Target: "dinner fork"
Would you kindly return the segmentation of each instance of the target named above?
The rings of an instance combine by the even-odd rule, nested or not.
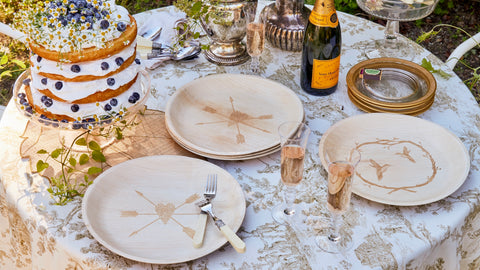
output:
[[[216,194],[217,186],[217,174],[211,174],[207,176],[207,183],[205,187],[204,196],[206,200],[210,201],[215,198]]]
[[[200,248],[203,244],[203,242],[205,231],[207,219],[208,216],[202,211],[198,217],[195,232],[193,239],[193,246],[196,248]],[[206,201],[210,201],[215,198],[216,194],[217,186],[217,174],[209,174],[207,177],[207,181],[204,193],[204,197]]]

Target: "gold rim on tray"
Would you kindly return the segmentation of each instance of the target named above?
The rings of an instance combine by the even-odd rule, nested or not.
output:
[[[422,67],[412,62],[400,59],[392,58],[377,58],[361,62],[350,69],[346,78],[349,96],[352,101],[356,106],[365,111],[387,111],[391,112],[415,115],[425,111],[433,104],[436,91],[436,81],[432,74]],[[365,79],[362,72],[366,69],[372,69],[381,70],[382,74],[375,79]]]

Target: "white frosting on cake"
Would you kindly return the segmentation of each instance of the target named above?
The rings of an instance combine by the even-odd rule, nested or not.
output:
[[[34,72],[52,74],[57,74],[62,76],[66,78],[72,78],[86,75],[99,77],[104,76],[118,68],[115,59],[121,57],[125,61],[133,55],[135,54],[136,41],[128,46],[120,52],[114,55],[107,58],[91,61],[76,63],[74,64],[80,66],[80,72],[76,73],[71,70],[72,64],[65,63],[61,63],[43,58],[39,62],[37,59],[38,55],[32,55],[30,58]],[[108,64],[109,68],[105,70],[102,70],[101,65],[104,61]]]
[[[41,79],[46,77],[38,75],[35,71],[31,73],[32,78],[31,87],[35,89],[49,89],[52,94],[63,100],[71,102],[87,97],[98,92],[102,92],[108,89],[116,90],[120,87],[132,81],[137,75],[139,71],[139,65],[134,63],[124,70],[107,78],[81,82],[62,82],[63,86],[59,91],[54,87],[58,80],[47,79],[47,85],[41,84]],[[112,86],[108,85],[107,80],[112,78],[116,81]]]
[[[53,119],[62,119],[67,116],[80,121],[93,118],[97,119],[107,116],[114,116],[124,111],[138,102],[143,96],[140,71],[141,65],[136,61],[130,64],[126,61],[130,58],[136,57],[136,40],[131,44],[123,43],[123,49],[113,55],[90,61],[71,63],[62,63],[44,58],[34,54],[29,58],[32,64],[30,88],[31,100],[40,114],[47,112],[54,114]],[[101,50],[106,47],[107,42],[119,38],[126,30],[127,26],[132,23],[127,10],[121,6],[117,6],[113,0],[50,0],[39,4],[33,15],[26,20],[27,29],[31,30],[30,37],[33,42],[43,46],[49,50],[67,54],[71,51],[79,51],[94,46]],[[105,100],[82,104],[75,102],[107,90],[118,91],[115,97]],[[64,20],[67,15],[71,17],[81,14],[81,18]],[[117,90],[132,83],[131,87],[123,92]],[[49,97],[39,91],[49,89]],[[52,95],[66,102],[57,101]],[[108,68],[101,66],[108,63]],[[54,79],[59,77],[65,80]],[[69,80],[77,80],[75,83]]]
[[[110,106],[112,107],[111,111],[105,111],[105,105],[110,104],[110,100],[99,102],[84,104],[78,104],[80,109],[76,112],[73,112],[71,108],[73,104],[56,101],[54,101],[50,107],[46,107],[41,101],[43,94],[34,89],[31,88],[32,96],[34,103],[39,106],[43,109],[54,114],[61,115],[66,115],[78,120],[79,120],[91,117],[98,117],[109,114],[114,114],[124,110],[130,106],[134,105],[128,101],[131,95],[136,92],[140,95],[140,99],[143,98],[143,94],[141,86],[141,76],[139,76],[135,83],[134,83],[130,89],[114,98],[119,102],[116,106]]]

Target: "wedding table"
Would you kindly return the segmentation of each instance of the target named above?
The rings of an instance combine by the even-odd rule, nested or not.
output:
[[[0,169],[1,183],[0,268],[7,269],[399,269],[478,269],[480,265],[480,160],[480,110],[472,95],[460,79],[440,60],[419,45],[411,44],[418,55],[414,62],[420,63],[423,58],[429,59],[435,69],[440,69],[453,76],[447,79],[434,74],[438,86],[433,107],[417,117],[439,124],[456,134],[467,148],[471,163],[469,175],[461,187],[448,197],[425,205],[399,207],[382,204],[353,195],[350,209],[344,217],[345,227],[355,240],[353,248],[340,256],[323,252],[313,242],[315,234],[305,232],[300,228],[276,224],[270,214],[271,208],[282,199],[280,176],[280,156],[278,152],[254,160],[233,161],[207,160],[226,170],[236,179],[242,188],[246,201],[246,215],[237,234],[246,242],[247,252],[239,255],[228,243],[207,256],[173,265],[155,265],[129,260],[110,251],[91,236],[82,219],[80,198],[63,206],[53,205],[45,179],[32,172],[29,160],[20,158],[19,151],[23,133],[28,122],[17,110],[12,101],[8,104],[0,123]],[[280,83],[293,90],[303,102],[306,123],[313,129],[307,147],[304,179],[298,187],[296,202],[310,209],[306,214],[319,216],[327,225],[329,216],[326,204],[326,173],[317,154],[320,139],[330,126],[345,118],[365,113],[352,104],[348,97],[345,77],[351,67],[365,59],[362,48],[368,43],[383,36],[383,27],[358,17],[339,12],[343,41],[339,84],[336,92],[330,96],[318,97],[305,94],[299,85],[301,53],[283,51],[268,44],[260,59],[260,76]],[[248,73],[249,63],[236,66],[220,66],[210,63],[202,55],[197,59],[181,62],[167,61],[151,72],[153,90],[147,104],[149,109],[164,110],[167,100],[179,88],[186,83],[205,76],[222,73]],[[140,27],[153,18],[175,13],[173,6],[135,15]],[[260,2],[260,9],[267,2]]]

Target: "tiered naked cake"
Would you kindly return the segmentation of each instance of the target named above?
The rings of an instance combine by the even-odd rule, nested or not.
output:
[[[26,111],[40,113],[41,117],[63,122],[90,122],[123,115],[125,111],[143,97],[140,72],[141,68],[140,61],[136,56],[136,42],[137,26],[135,21],[125,8],[118,6],[111,0],[54,0],[39,3],[33,10],[25,11],[25,20],[20,24],[21,28],[28,36],[27,40],[31,50],[30,63],[31,61],[30,78],[23,82],[25,91],[18,96],[20,102]]]

